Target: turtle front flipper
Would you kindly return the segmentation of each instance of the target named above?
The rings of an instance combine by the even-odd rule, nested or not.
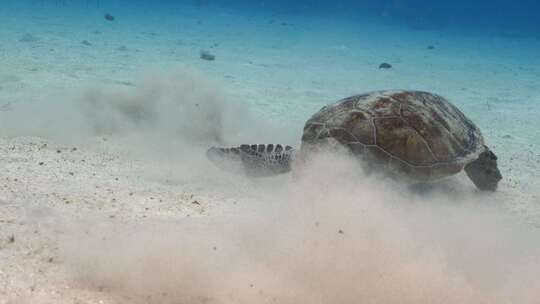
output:
[[[238,147],[227,148],[215,147],[211,147],[207,152],[207,158],[219,167],[229,170],[236,165],[241,164],[246,174],[252,177],[265,177],[277,175],[289,172],[291,169],[291,163],[293,156],[295,150],[290,146],[277,144],[278,145],[268,144],[269,145],[259,144],[249,145],[245,144]]]
[[[497,158],[495,154],[490,150],[486,146],[486,150],[479,155],[478,159],[471,162],[465,167],[465,171],[468,176],[479,189],[485,191],[496,191],[498,184],[502,177],[497,165]]]

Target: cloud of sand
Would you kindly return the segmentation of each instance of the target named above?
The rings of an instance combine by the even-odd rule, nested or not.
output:
[[[353,160],[344,157],[326,155],[318,158],[288,185],[281,188],[256,186],[252,190],[257,196],[243,202],[249,208],[236,210],[234,215],[184,219],[173,222],[148,221],[127,227],[104,223],[84,238],[88,241],[64,242],[66,262],[71,266],[79,285],[103,290],[129,303],[442,303],[534,303],[540,298],[540,242],[536,236],[537,231],[517,223],[497,208],[497,194],[474,194],[471,188],[461,189],[472,194],[454,194],[450,191],[434,191],[422,194],[413,193],[405,186],[374,176],[366,176]]]
[[[299,138],[299,134],[287,132],[268,124],[251,110],[244,101],[237,99],[216,82],[203,76],[200,72],[186,67],[179,67],[170,71],[155,70],[150,69],[142,73],[139,78],[133,85],[104,84],[97,85],[85,84],[61,91],[55,90],[43,92],[42,96],[32,97],[25,101],[12,104],[4,111],[0,111],[0,136],[5,137],[29,136],[46,138],[60,144],[79,144],[94,140],[103,138],[114,144],[122,146],[125,152],[156,163],[155,175],[163,175],[163,170],[172,171],[190,178],[206,164],[205,152],[211,145],[228,146],[251,142],[264,143],[281,138]]]
[[[192,217],[169,222],[147,220],[134,224],[121,224],[88,217],[77,223],[67,223],[66,234],[61,243],[63,258],[78,286],[102,291],[117,298],[120,303],[473,303],[535,303],[540,297],[540,242],[534,229],[517,223],[498,208],[501,194],[475,194],[471,186],[452,185],[417,195],[404,186],[375,176],[366,176],[354,161],[337,155],[323,155],[306,168],[294,179],[287,177],[250,183],[246,197],[235,197],[243,203],[226,216]],[[2,136],[41,136],[60,141],[76,141],[95,136],[107,136],[126,144],[126,148],[144,151],[152,159],[159,159],[175,150],[176,163],[189,163],[199,175],[205,175],[204,163],[191,160],[210,144],[233,144],[298,136],[293,129],[277,137],[270,125],[264,125],[242,104],[234,101],[214,84],[193,72],[161,74],[149,73],[133,87],[92,87],[61,94],[51,93],[32,102],[13,105],[13,110],[0,112],[0,131]],[[236,188],[242,182],[229,178],[227,188]],[[207,187],[213,188],[212,179],[208,179]]]
[[[265,125],[241,102],[234,99],[216,83],[204,77],[198,72],[185,68],[180,68],[173,72],[153,71],[144,72],[134,86],[118,85],[86,85],[63,91],[43,92],[43,96],[31,98],[29,102],[21,102],[10,105],[10,109],[0,112],[0,136],[39,136],[56,140],[61,142],[76,141],[92,136],[112,136],[121,137],[138,136],[149,142],[163,142],[178,141],[192,145],[229,144],[248,139],[265,139]]]

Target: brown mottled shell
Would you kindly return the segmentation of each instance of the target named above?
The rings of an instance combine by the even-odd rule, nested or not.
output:
[[[332,105],[324,107],[306,122],[302,139],[302,151],[306,153],[308,147],[316,147],[331,140],[336,141],[349,148],[353,154],[365,157],[372,163],[395,169],[413,179],[423,181],[437,179],[460,172],[466,164],[476,159],[484,149],[484,143],[480,130],[460,111],[443,97],[426,92],[414,91],[379,91],[361,95],[353,96],[339,101]]]

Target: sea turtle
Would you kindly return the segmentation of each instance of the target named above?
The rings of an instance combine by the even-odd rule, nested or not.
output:
[[[242,165],[248,175],[260,177],[275,175],[291,171],[292,164],[309,156],[315,151],[330,147],[345,147],[354,155],[365,160],[369,167],[384,168],[392,175],[404,177],[409,181],[422,183],[439,179],[458,173],[463,169],[476,186],[482,190],[495,191],[502,177],[497,166],[497,156],[484,144],[484,140],[478,127],[453,105],[443,97],[428,92],[399,90],[386,90],[348,97],[323,108],[312,116],[305,124],[299,152],[290,146],[269,144],[245,145],[230,148],[212,147],[207,151],[207,157],[216,164],[233,161]]]

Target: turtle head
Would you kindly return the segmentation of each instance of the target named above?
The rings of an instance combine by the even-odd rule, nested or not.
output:
[[[498,184],[502,177],[497,165],[497,156],[490,150],[486,147],[484,152],[480,153],[479,157],[464,167],[466,173],[476,186],[479,189],[485,191],[496,191]]]

